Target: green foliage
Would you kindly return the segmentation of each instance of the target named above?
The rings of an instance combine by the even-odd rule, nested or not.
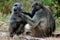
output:
[[[52,1],[53,0],[45,0],[42,2],[46,5],[51,5]]]
[[[23,7],[24,11],[30,12],[31,10],[31,5],[32,1],[30,0],[22,0]]]
[[[10,13],[12,4],[16,1],[14,0],[0,0],[0,12],[6,13]]]
[[[0,21],[2,21],[6,22],[8,19],[9,14],[8,16],[8,14],[4,14],[3,17],[0,18]]]
[[[60,30],[60,17],[58,18],[56,18],[56,30]]]

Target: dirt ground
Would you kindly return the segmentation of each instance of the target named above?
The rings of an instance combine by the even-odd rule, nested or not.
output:
[[[7,32],[1,32],[0,30],[0,40],[60,40],[60,36],[56,37],[55,35],[55,37],[51,37],[43,38],[37,38],[26,35],[22,35],[21,37],[16,36],[12,38],[10,36],[9,38],[9,33]],[[57,30],[54,34],[60,34],[59,30],[58,32]]]
[[[60,35],[60,31],[56,31],[52,34],[56,34],[52,36],[55,36],[53,37],[41,38],[37,38],[25,35],[22,35],[22,37],[17,37],[19,36],[12,37],[14,38],[9,37],[9,32],[6,31],[6,28],[1,26],[2,25],[4,24],[1,24],[0,26],[0,40],[60,40]],[[58,33],[59,35],[57,35]]]
[[[13,38],[9,37],[0,37],[0,40],[60,40],[60,38],[58,36],[57,38],[55,37],[43,38],[34,38],[27,36],[23,37],[19,37],[21,38],[17,37]]]

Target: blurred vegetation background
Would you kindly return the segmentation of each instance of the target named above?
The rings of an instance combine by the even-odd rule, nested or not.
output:
[[[23,7],[23,10],[27,12],[31,12],[32,8],[31,10],[31,4],[36,1],[39,1],[43,3],[44,5],[49,6],[50,9],[52,10],[54,18],[55,18],[56,22],[57,31],[58,30],[60,30],[60,0],[0,0],[0,25],[4,24],[5,23],[6,23],[10,15],[12,8],[13,4],[17,2],[18,2],[22,3]],[[8,24],[4,25],[5,26]],[[1,23],[2,23],[3,24],[1,24]]]

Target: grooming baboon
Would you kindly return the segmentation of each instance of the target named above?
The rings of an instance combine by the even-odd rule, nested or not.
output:
[[[53,15],[50,9],[44,6],[42,3],[36,2],[37,3],[33,4],[33,10],[37,10],[36,9],[39,11],[36,11],[33,17],[34,18],[32,18],[27,15],[22,13],[23,14],[20,14],[23,19],[28,23],[31,25],[29,26],[33,26],[31,28],[32,34],[32,36],[37,37],[47,37],[51,36],[52,32],[56,31],[55,30],[55,21],[53,17]]]
[[[20,15],[20,13],[23,13],[30,16],[31,18],[32,16],[32,15],[28,13],[23,11],[22,9],[22,5],[19,3],[15,3],[13,6],[11,15],[8,21],[9,21],[9,24],[10,28],[9,26],[10,37],[13,37],[15,33],[16,34],[18,35],[24,32],[24,27],[27,22],[22,19]]]

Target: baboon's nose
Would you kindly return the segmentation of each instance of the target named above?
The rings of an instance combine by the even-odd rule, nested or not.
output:
[[[14,7],[14,11],[17,11],[16,7],[15,9]]]

